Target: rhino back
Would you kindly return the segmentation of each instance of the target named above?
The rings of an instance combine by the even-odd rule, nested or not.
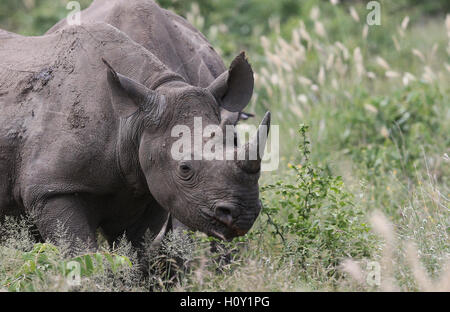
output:
[[[187,21],[183,18],[167,10],[162,9],[153,0],[95,0],[92,5],[81,13],[81,22],[86,23],[102,21],[118,28],[139,44],[147,49],[173,71],[179,74],[191,85],[205,87],[227,69],[221,58],[205,37]],[[52,33],[67,26],[67,20],[62,20],[47,32]]]

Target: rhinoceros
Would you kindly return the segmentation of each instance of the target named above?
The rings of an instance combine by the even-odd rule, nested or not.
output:
[[[244,234],[250,229],[261,209],[258,184],[261,158],[247,159],[252,146],[263,147],[259,132],[269,130],[270,113],[266,114],[256,135],[247,145],[234,146],[235,154],[246,155],[245,160],[179,160],[172,157],[170,148],[177,139],[170,134],[175,125],[184,125],[192,129],[195,117],[201,117],[204,125],[216,124],[219,129],[233,123],[250,100],[253,90],[253,72],[244,54],[239,54],[227,69],[202,35],[181,18],[161,9],[151,1],[136,1],[136,21],[149,17],[146,45],[109,23],[83,20],[81,25],[58,27],[42,37],[25,37],[0,30],[0,216],[33,213],[39,234],[45,239],[53,239],[60,223],[71,237],[77,237],[91,247],[96,248],[96,231],[99,227],[111,243],[124,233],[135,246],[140,246],[145,231],[159,232],[170,214],[192,229],[226,240]],[[192,54],[192,65],[188,65],[188,50]],[[203,57],[201,53],[206,48],[210,51]],[[173,31],[177,34],[165,36]]]
[[[226,68],[221,58],[202,33],[195,28],[183,18],[168,10],[161,8],[153,0],[95,0],[89,7],[80,13],[80,21],[86,23],[105,22],[117,28],[129,36],[136,42],[147,49],[166,65],[169,69],[183,77],[185,81],[194,86],[206,88],[221,74],[225,72]],[[240,119],[246,120],[254,115],[243,112],[231,112],[222,106],[221,111],[221,122],[235,126]],[[170,216],[168,224],[164,231],[174,228],[186,229],[185,225],[180,223],[177,219]],[[68,19],[63,19],[49,30],[46,34],[50,34],[69,26]],[[253,78],[249,76],[248,83],[253,83]]]

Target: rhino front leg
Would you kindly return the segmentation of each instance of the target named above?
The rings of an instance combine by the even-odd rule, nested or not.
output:
[[[40,234],[44,239],[58,244],[63,242],[69,245],[69,252],[71,253],[75,251],[79,248],[90,250],[97,250],[96,234],[96,230],[98,226],[98,219],[94,213],[95,208],[84,196],[76,194],[69,194],[65,195],[59,195],[48,198],[44,200],[32,210],[34,215],[35,223]],[[82,246],[78,246],[81,241]]]

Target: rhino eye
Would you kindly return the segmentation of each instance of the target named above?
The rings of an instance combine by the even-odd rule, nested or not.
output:
[[[184,177],[189,176],[192,174],[193,170],[190,164],[186,163],[181,163],[179,166],[179,170],[180,172]]]
[[[180,170],[184,172],[187,172],[191,170],[190,166],[186,164],[181,164],[180,166]]]

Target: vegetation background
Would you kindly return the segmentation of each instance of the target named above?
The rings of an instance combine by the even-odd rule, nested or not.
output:
[[[21,291],[53,290],[126,291],[166,290],[199,291],[402,290],[450,290],[450,209],[449,204],[450,92],[450,2],[445,0],[423,1],[414,0],[380,1],[381,25],[369,26],[366,21],[368,1],[310,0],[158,0],[161,5],[182,15],[205,34],[227,63],[241,50],[246,50],[256,73],[256,87],[250,110],[261,116],[267,109],[273,112],[273,124],[279,124],[282,156],[279,171],[262,175],[261,186],[264,208],[250,234],[210,251],[208,238],[194,233],[171,233],[159,251],[149,250],[150,279],[140,277],[134,250],[125,243],[114,246],[104,244],[98,253],[71,258],[65,253],[64,244],[36,244],[30,239],[28,221],[7,219],[0,229],[3,239],[0,243],[0,290]],[[2,0],[0,7],[0,28],[26,35],[40,35],[69,13],[66,0]],[[70,260],[81,264],[82,281],[78,287],[66,282],[71,275]],[[87,7],[92,0],[80,0],[81,7]]]

